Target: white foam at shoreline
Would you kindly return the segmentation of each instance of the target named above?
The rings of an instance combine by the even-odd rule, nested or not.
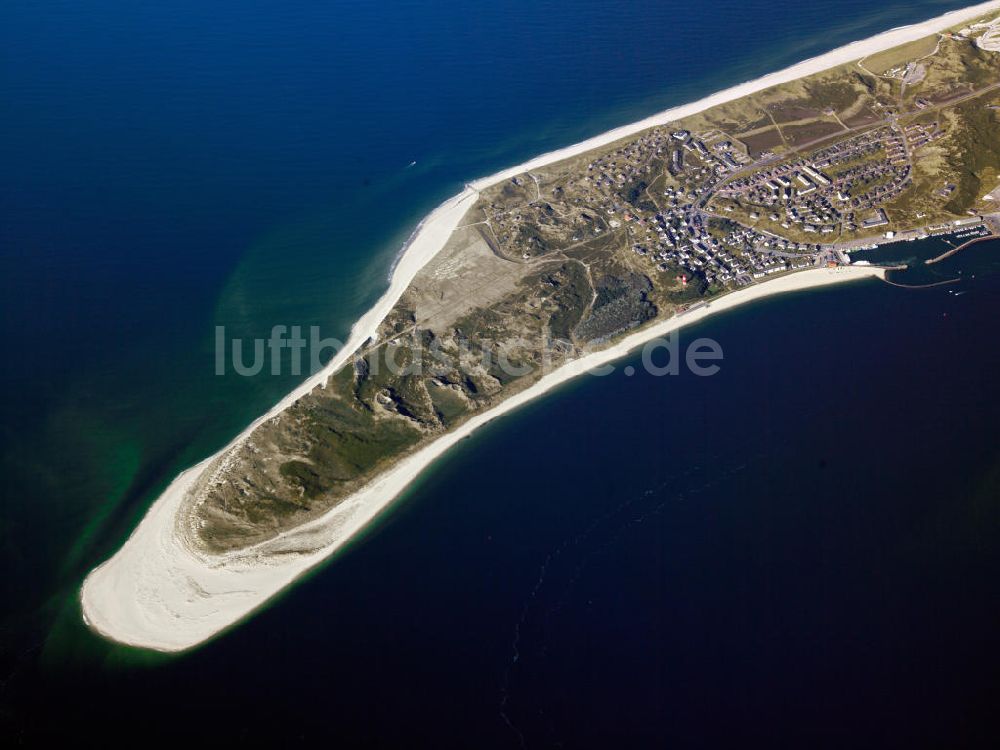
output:
[[[179,651],[203,642],[251,613],[308,569],[330,556],[385,508],[419,472],[456,442],[483,424],[595,366],[620,357],[643,342],[723,310],[777,293],[881,275],[878,268],[814,269],[775,279],[734,292],[680,317],[667,320],[631,335],[607,350],[591,354],[563,367],[486,413],[478,415],[402,461],[322,517],[264,543],[227,555],[209,556],[192,550],[176,531],[176,518],[187,493],[206,466],[241,442],[259,425],[323,382],[348,359],[375,330],[420,269],[437,254],[476,198],[476,191],[519,173],[599,147],[653,126],[664,124],[777,84],[800,78],[902,44],[1000,8],[1000,0],[993,0],[921,23],[892,30],[712,95],[694,103],[680,106],[473,182],[462,192],[436,208],[420,225],[397,262],[386,294],[354,324],[346,346],[323,370],[307,380],[264,415],[253,422],[222,451],[180,474],[157,500],[120,550],[86,577],[80,593],[83,615],[90,628],[115,641],[163,651]]]

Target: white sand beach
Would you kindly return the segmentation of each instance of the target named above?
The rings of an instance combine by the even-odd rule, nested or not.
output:
[[[308,570],[331,556],[390,504],[418,474],[450,447],[480,426],[590,369],[621,357],[650,340],[717,313],[770,295],[867,278],[883,276],[876,267],[848,267],[802,271],[744,288],[683,314],[641,330],[607,349],[589,355],[553,371],[531,387],[402,460],[379,478],[320,518],[262,544],[224,555],[207,556],[190,548],[178,527],[177,516],[190,490],[206,467],[246,439],[254,428],[327,379],[369,338],[417,273],[441,249],[477,196],[476,191],[525,171],[596,148],[652,126],[664,124],[779,83],[786,82],[848,62],[964,22],[1000,8],[1000,0],[994,0],[856,42],[782,70],[614,130],[473,182],[426,217],[413,235],[395,266],[387,292],[353,327],[346,346],[322,372],[315,374],[242,432],[226,448],[179,475],[153,505],[118,553],[88,574],[80,593],[83,616],[90,627],[113,641],[161,651],[181,651],[203,642],[243,619]]]

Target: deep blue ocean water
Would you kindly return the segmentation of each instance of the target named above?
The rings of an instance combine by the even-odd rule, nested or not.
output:
[[[991,736],[997,670],[998,470],[995,333],[998,282],[987,274],[995,247],[979,246],[954,272],[982,265],[978,280],[939,290],[907,291],[873,283],[768,302],[700,326],[724,345],[726,365],[716,378],[586,378],[484,430],[427,473],[388,516],[346,553],[236,631],[181,659],[151,656],[107,644],[81,626],[75,596],[83,575],[114,550],[175,473],[213,451],[295,385],[294,376],[216,377],[212,347],[216,324],[236,335],[265,336],[273,324],[317,325],[339,337],[382,292],[393,257],[421,217],[472,178],[897,25],[936,15],[963,3],[640,2],[624,5],[588,1],[472,4],[7,2],[0,6],[0,333],[6,350],[0,374],[0,537],[4,588],[0,612],[0,722],[16,738],[75,732],[84,723],[113,738],[142,728],[166,736],[308,739],[372,744],[501,746],[669,741],[684,745],[788,738],[914,745]]]

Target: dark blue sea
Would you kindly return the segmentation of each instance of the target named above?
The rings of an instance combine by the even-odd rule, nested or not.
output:
[[[114,552],[175,473],[215,451],[298,382],[296,375],[215,376],[212,335],[220,324],[233,336],[264,337],[275,324],[310,326],[339,338],[384,290],[392,261],[421,217],[471,179],[872,34],[963,6],[963,2],[611,2],[544,0],[494,3],[6,1],[0,5],[0,421],[0,735],[6,745],[59,737],[136,744],[161,740],[388,747],[867,747],[995,746],[1000,727],[1000,467],[997,318],[1000,307],[1000,244],[982,243],[933,268],[941,287],[909,289],[875,281],[773,299],[710,319],[681,337],[714,337],[726,352],[719,375],[585,377],[483,429],[434,466],[356,543],[244,625],[187,655],[168,657],[111,645],[82,626],[76,592],[87,571]]]

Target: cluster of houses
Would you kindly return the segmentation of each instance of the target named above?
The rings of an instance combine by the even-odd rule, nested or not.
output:
[[[612,204],[605,207],[610,219],[613,229],[629,221],[632,225],[633,252],[654,261],[661,272],[678,273],[683,284],[698,276],[708,283],[745,285],[770,274],[813,265],[815,246],[789,242],[731,222],[718,222],[703,211],[703,207],[723,178],[746,167],[751,161],[744,151],[737,148],[718,131],[696,135],[684,130],[675,130],[656,141],[656,154],[663,155],[664,142],[671,148],[667,168],[680,184],[666,187],[656,194],[658,209],[653,216],[641,215],[629,208],[623,210],[619,201],[627,197],[619,191],[608,196]],[[607,185],[605,163],[599,160],[589,166],[598,171],[598,183]],[[709,221],[716,221],[714,232],[709,229]],[[627,173],[621,183],[627,185]]]
[[[717,222],[715,231],[710,231],[705,221],[716,221],[686,206],[680,212],[665,212],[656,214],[652,241],[633,243],[633,251],[639,255],[650,257],[657,262],[659,270],[669,272],[679,268],[683,284],[695,277],[704,278],[707,283],[745,285],[771,274],[813,265],[818,246],[796,243],[729,222]]]
[[[911,185],[912,179],[909,152],[941,136],[937,123],[909,125],[905,133],[893,127],[886,127],[850,138],[818,152],[810,160],[799,159],[757,172],[747,177],[729,183],[718,191],[719,196],[767,212],[770,221],[786,229],[795,228],[807,233],[832,235],[841,231],[854,232],[861,226],[868,228],[889,223],[881,206],[893,200]],[[760,219],[760,211],[750,210],[750,220]],[[733,211],[732,205],[726,204],[724,210]]]
[[[787,220],[818,227],[834,226],[840,218],[829,197],[836,184],[817,164],[797,161],[733,180],[732,176],[753,163],[748,154],[719,131],[695,134],[688,131],[656,128],[595,159],[553,191],[553,205],[540,200],[510,211],[495,205],[491,220],[507,252],[534,255],[525,234],[544,235],[548,230],[569,231],[558,246],[585,243],[592,236],[625,228],[634,253],[649,260],[660,272],[674,274],[684,285],[697,278],[711,284],[744,285],[772,274],[807,267],[819,263],[820,244],[796,242],[711,215],[704,206],[718,193],[751,196],[763,204],[781,205]],[[866,149],[876,152],[883,146],[858,139],[856,143],[822,154],[830,165]],[[667,173],[666,185],[656,179]]]
[[[923,146],[944,136],[944,132],[940,127],[939,122],[935,122],[928,124],[920,123],[916,123],[906,126],[904,130],[906,139],[911,150],[915,150]]]
[[[657,128],[612,152],[598,158],[587,165],[587,173],[582,179],[582,188],[597,188],[607,200],[617,199],[634,205],[664,167],[681,185],[674,193],[665,194],[669,202],[701,198],[726,174],[739,170],[751,163],[749,156],[718,131],[695,135],[686,130],[669,131],[664,128]]]
[[[748,165],[751,161],[746,153],[733,147],[731,140],[720,139],[709,147],[705,141],[725,136],[716,130],[698,137],[685,130],[678,130],[671,133],[671,137],[676,143],[673,148],[669,168],[672,174],[676,176],[684,172],[685,152],[697,155],[701,168],[710,170],[719,176],[736,171]]]

